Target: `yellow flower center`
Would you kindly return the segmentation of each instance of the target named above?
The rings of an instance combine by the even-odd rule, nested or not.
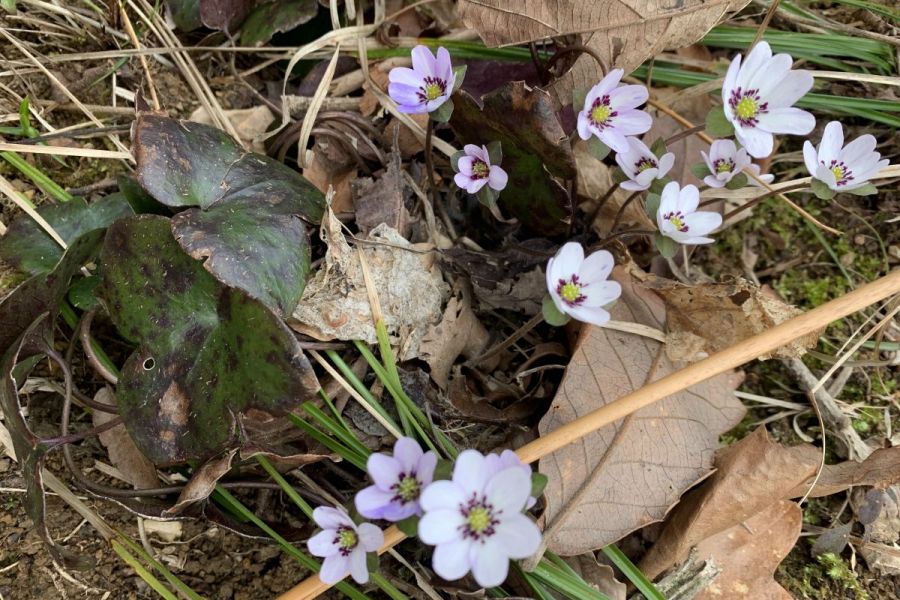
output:
[[[441,87],[438,83],[428,83],[425,87],[425,94],[428,101],[432,101],[437,99],[442,95],[443,91]]]
[[[473,175],[477,178],[484,178],[488,176],[489,172],[489,167],[484,161],[476,159],[473,163],[472,168]]]
[[[735,108],[735,112],[740,119],[747,120],[756,117],[759,111],[759,106],[756,100],[748,96],[744,96],[737,104]]]
[[[600,124],[605,122],[609,119],[611,112],[611,108],[607,105],[599,104],[593,108],[591,112],[591,117],[594,122]]]
[[[420,494],[420,485],[418,480],[412,476],[407,476],[400,481],[397,490],[397,494],[403,501],[408,502],[417,499]]]
[[[355,548],[358,542],[358,537],[355,531],[348,528],[340,531],[338,536],[339,538],[338,542],[341,547],[347,549]]]
[[[491,516],[488,510],[483,507],[475,507],[468,514],[467,521],[470,531],[479,534],[484,532],[491,523]]]
[[[716,168],[716,173],[727,173],[731,171],[734,167],[733,163],[729,161],[723,160],[719,160],[721,161],[717,161]]]
[[[574,302],[580,295],[580,286],[574,283],[570,282],[565,284],[562,288],[560,292],[560,296],[565,300],[569,302]]]
[[[670,223],[678,230],[684,229],[684,222],[680,215],[675,215],[669,218]]]
[[[836,180],[837,181],[841,181],[845,174],[844,168],[838,165],[832,167],[831,170]]]

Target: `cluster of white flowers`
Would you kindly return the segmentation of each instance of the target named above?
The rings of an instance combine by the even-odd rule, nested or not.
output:
[[[435,572],[446,580],[460,579],[470,572],[480,586],[489,587],[500,585],[507,577],[510,559],[522,559],[534,554],[540,546],[541,534],[539,528],[524,512],[537,501],[532,496],[532,469],[522,463],[513,451],[484,455],[472,449],[463,451],[456,459],[451,479],[434,480],[438,457],[432,452],[425,452],[413,438],[399,438],[395,444],[392,456],[375,452],[368,458],[367,471],[374,484],[356,493],[355,506],[361,517],[396,522],[418,517],[417,534],[424,543],[434,546],[432,565]],[[384,543],[383,531],[372,523],[356,523],[343,507],[317,507],[312,516],[322,530],[308,540],[308,548],[313,555],[325,558],[319,576],[324,583],[335,584],[349,574],[359,583],[368,582],[367,554],[378,550]]]

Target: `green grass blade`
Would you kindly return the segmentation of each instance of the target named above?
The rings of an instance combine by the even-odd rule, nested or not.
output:
[[[204,600],[204,598],[195,592],[162,564],[151,555],[146,552],[143,547],[134,542],[126,536],[123,535],[117,540],[126,546],[140,558],[147,562],[156,570],[178,591],[182,593],[182,595],[190,600]]]
[[[37,186],[48,195],[62,202],[71,201],[74,197],[57,184],[49,177],[40,170],[29,163],[16,153],[7,151],[2,151],[0,156],[20,172],[27,177]]]
[[[622,572],[648,600],[666,600],[666,598],[658,591],[654,585],[625,555],[613,543],[603,548],[604,553]]]
[[[158,595],[166,600],[178,600],[178,598],[160,581],[151,573],[117,540],[114,539],[110,542],[113,549],[119,557],[131,567],[139,577],[147,583]]]
[[[299,507],[310,520],[312,520],[313,509],[309,503],[299,495],[293,487],[274,467],[264,456],[257,454],[255,457],[257,461],[278,484],[288,497]]]

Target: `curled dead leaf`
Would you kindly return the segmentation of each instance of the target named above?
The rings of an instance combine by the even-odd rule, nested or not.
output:
[[[160,485],[155,466],[149,459],[140,452],[123,424],[99,434],[100,441],[107,449],[112,463],[136,489],[154,488]],[[116,402],[114,395],[109,388],[102,388],[95,395],[94,400],[100,403],[114,406]],[[96,410],[93,413],[93,423],[96,428],[116,417],[112,414]]]
[[[548,476],[545,539],[550,549],[562,555],[578,554],[612,543],[628,533],[662,519],[683,492],[709,474],[719,435],[738,423],[746,411],[733,395],[733,383],[725,374],[692,387],[587,436],[540,460],[539,471]],[[659,342],[632,334],[585,325],[552,406],[538,427],[542,435],[677,369],[667,356]],[[623,285],[623,295],[612,310],[612,318],[661,328],[667,316],[662,300],[651,291],[637,285],[620,267],[612,275]]]
[[[420,356],[429,365],[432,379],[443,389],[447,387],[451,368],[460,355],[470,358],[476,356],[485,349],[490,339],[490,335],[472,310],[469,295],[465,294],[460,298],[451,298],[440,322],[430,327],[423,338],[420,348]]]

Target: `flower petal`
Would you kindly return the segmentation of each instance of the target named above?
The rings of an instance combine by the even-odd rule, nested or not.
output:
[[[419,88],[408,85],[404,83],[389,83],[389,94],[392,99],[399,104],[418,105],[422,103],[419,97]]]
[[[879,157],[874,151],[877,144],[876,138],[869,134],[865,134],[855,139],[849,143],[839,153],[836,158],[842,160],[852,169],[859,166],[867,157],[872,158],[877,161]]]
[[[389,490],[391,486],[397,483],[402,469],[400,462],[396,458],[379,453],[374,453],[369,456],[367,463],[367,472],[377,486],[384,490]]]
[[[424,453],[420,445],[413,438],[407,437],[401,437],[395,443],[393,449],[393,457],[399,464],[403,473],[408,474],[416,469],[420,460]]]
[[[470,194],[475,195],[487,184],[488,180],[484,178],[479,179],[470,179],[469,183],[465,187],[466,191]]]
[[[753,49],[746,58],[745,62],[740,70],[737,79],[737,85],[745,90],[750,87],[750,83],[756,78],[757,73],[764,71],[772,57],[772,52],[768,43],[764,41],[760,41]]]
[[[656,174],[656,178],[661,178],[665,176],[673,167],[675,162],[675,154],[670,152],[665,154],[659,158],[658,165],[658,173]]]
[[[818,162],[817,153],[812,143],[808,140],[805,140],[803,147],[803,152],[804,162],[808,172],[814,177],[818,167]]]
[[[703,180],[706,185],[712,188],[720,188],[724,187],[727,182],[732,178],[729,177],[724,180],[720,180],[717,176],[707,175]]]
[[[614,259],[611,253],[605,250],[599,250],[594,252],[583,261],[578,270],[579,279],[583,280],[587,284],[604,281],[607,280],[614,266]]]
[[[465,173],[459,172],[454,175],[454,181],[457,186],[462,189],[466,189],[471,181],[471,177]]]
[[[327,557],[335,554],[339,551],[340,545],[335,542],[336,536],[335,530],[331,529],[326,529],[309,538],[307,542],[307,546],[310,553],[315,556],[322,557]]]
[[[450,55],[447,49],[443,47],[438,47],[434,69],[437,76],[449,82],[449,81],[453,74],[453,69]]]
[[[370,523],[362,523],[357,528],[360,546],[367,552],[373,552],[379,549],[384,543],[384,536],[382,530],[378,527]]]
[[[389,82],[403,84],[415,89],[422,87],[424,83],[421,75],[412,69],[405,67],[395,67],[389,73]]]
[[[575,319],[582,322],[599,326],[602,326],[610,320],[610,313],[603,308],[595,307],[575,306],[577,307],[567,307],[566,312]]]
[[[691,184],[688,184],[681,189],[678,195],[677,208],[686,214],[696,211],[699,205],[699,191],[697,187]]]
[[[438,458],[434,452],[429,451],[424,453],[420,459],[416,470],[417,478],[423,487],[432,483],[435,470]]]
[[[627,151],[627,139],[624,133],[615,127],[605,128],[603,131],[595,131],[599,139],[610,148],[616,152],[622,152]]]
[[[693,236],[700,236],[708,234],[718,228],[722,223],[722,216],[717,213],[706,211],[701,211],[689,214],[684,217],[685,224],[688,228],[688,232]]]
[[[812,88],[814,80],[812,73],[804,70],[789,71],[763,98],[768,101],[770,109],[777,108],[781,108],[791,106],[808,93]]]
[[[723,107],[726,115],[730,121],[732,114],[729,102],[731,93],[737,86],[737,81],[741,66],[742,60],[742,55],[738,54],[732,60],[726,73],[722,90]]]
[[[461,534],[460,529],[464,524],[464,519],[458,505],[454,509],[448,509],[426,510],[418,525],[418,537],[426,544],[435,545],[447,543],[460,538]]]
[[[825,126],[821,140],[816,153],[815,167],[810,169],[813,174],[818,167],[818,163],[823,162],[828,164],[833,160],[838,160],[844,141],[844,137],[841,124],[837,121],[831,121]],[[810,165],[806,164],[809,170]]]
[[[395,496],[394,492],[380,489],[374,485],[360,490],[355,497],[355,505],[359,513],[366,518],[371,519],[379,519],[384,518],[385,511],[391,506],[392,500]]]
[[[621,112],[618,116],[613,118],[613,129],[618,131],[627,136],[632,136],[644,133],[650,129],[652,125],[652,118],[648,113],[638,110],[626,110]]]
[[[588,109],[596,99],[611,92],[620,82],[624,74],[624,69],[613,69],[597,84],[593,86],[586,96],[584,108]]]
[[[537,525],[523,513],[505,516],[496,528],[496,539],[501,543],[509,557],[515,559],[523,559],[532,555],[539,549],[541,541],[541,532]]]
[[[418,45],[412,49],[411,55],[412,59],[413,69],[424,76],[435,76],[439,74],[436,68],[436,59],[429,49],[423,45]]]
[[[620,185],[621,188],[628,191],[641,191],[645,190],[650,187],[650,182],[643,184],[640,183],[636,180],[626,180],[628,181],[623,181]]]
[[[320,506],[313,510],[313,519],[317,525],[323,529],[337,529],[343,526],[348,526],[352,527],[353,523],[348,514],[344,511],[336,508],[324,506]]]
[[[518,467],[511,467],[502,470],[491,477],[485,487],[485,494],[488,500],[497,511],[516,513],[522,511],[530,494],[531,486],[531,475]]]
[[[620,284],[615,281],[603,281],[589,284],[582,288],[582,292],[588,298],[580,305],[589,308],[604,307],[620,297],[622,289]]]
[[[836,178],[831,169],[822,164],[819,164],[814,177],[825,183],[830,188],[834,190],[838,190]]]
[[[339,553],[325,558],[323,562],[322,567],[319,573],[319,577],[322,582],[329,585],[333,585],[341,581],[350,572],[350,558]]]
[[[460,579],[468,573],[470,569],[470,563],[469,558],[471,543],[467,540],[460,539],[440,544],[435,548],[432,561],[432,568],[440,577],[448,581]]]
[[[366,553],[360,548],[356,548],[351,553],[349,557],[350,569],[350,573],[354,581],[355,581],[359,584],[367,583],[369,579],[369,574],[366,562]]]
[[[810,133],[815,126],[815,117],[810,113],[794,107],[772,108],[766,113],[762,113],[758,116],[759,128],[772,133],[803,135]]]
[[[578,273],[585,259],[583,247],[578,242],[567,242],[558,251],[553,260],[554,267],[552,271],[556,279],[563,278],[567,278],[574,274]],[[555,279],[553,283],[555,288],[556,283]]]
[[[780,89],[780,83],[788,74],[793,63],[792,56],[782,53],[774,56],[770,59],[763,70],[757,72],[752,81],[748,82],[747,87],[758,90],[759,96],[767,102],[770,98],[770,94],[777,94]]]
[[[577,130],[579,137],[583,140],[587,140],[591,138],[592,133],[589,127],[588,117],[583,111],[578,113],[577,120]]]
[[[495,165],[490,167],[488,181],[489,186],[496,191],[502,191],[506,186],[508,182],[508,175],[505,170],[498,166]]]
[[[460,453],[457,458],[454,468],[452,482],[462,490],[465,497],[469,497],[473,492],[478,494],[482,493],[489,474],[486,467],[484,457],[480,452],[472,449],[467,449]],[[584,254],[579,244],[576,252]]]
[[[613,90],[609,93],[610,101],[610,107],[614,110],[620,111],[635,108],[645,103],[649,97],[649,93],[646,87],[642,85],[623,85]]]
[[[509,558],[503,543],[492,538],[482,545],[474,547],[474,553],[472,569],[472,573],[477,583],[486,588],[495,587],[503,583],[507,578],[509,566]]]
[[[661,194],[660,203],[658,211],[658,218],[661,218],[662,215],[677,210],[678,202],[678,198],[680,191],[679,183],[674,181],[666,184]]]
[[[425,488],[419,500],[422,507],[426,512],[438,510],[449,510],[458,511],[460,505],[465,503],[466,496],[461,488],[454,482],[447,480],[435,481]]]
[[[735,135],[751,156],[758,158],[764,158],[768,156],[772,153],[774,145],[774,139],[772,133],[756,128],[744,128],[736,125],[735,130]]]

